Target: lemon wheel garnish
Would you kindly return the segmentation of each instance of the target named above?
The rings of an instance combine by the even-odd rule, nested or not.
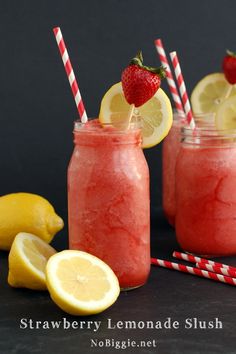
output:
[[[142,119],[142,144],[143,148],[148,148],[158,144],[162,140],[163,140],[168,133],[171,127],[173,118],[172,117],[172,108],[169,99],[163,90],[159,88],[155,95],[147,102],[142,106],[137,108],[138,113]],[[102,124],[107,123],[115,123],[124,121],[127,117],[130,106],[126,101],[124,96],[121,81],[111,87],[104,96],[101,103],[99,118]]]
[[[9,265],[8,282],[10,286],[17,287],[23,287],[36,290],[47,290],[45,270],[47,261],[52,255],[56,253],[56,250],[49,245],[38,237],[32,234],[22,232],[18,234],[15,238],[10,251],[9,256]]]
[[[228,98],[220,104],[216,112],[215,120],[216,126],[217,129],[222,130],[235,130],[236,128],[236,95]]]
[[[67,250],[58,253],[50,258],[47,264],[46,271],[47,283],[48,289],[53,300],[61,309],[70,314],[75,315],[89,315],[99,313],[111,306],[116,300],[120,292],[119,282],[116,276],[109,266],[97,257],[82,251]]]
[[[227,97],[230,90],[229,98],[230,97],[236,94],[236,88],[229,84],[225,78],[224,73],[214,73],[206,76],[199,82],[198,82],[193,91],[191,96],[191,100],[192,108],[195,114],[205,113],[216,112],[220,104],[227,98]],[[231,92],[230,88],[232,88]]]

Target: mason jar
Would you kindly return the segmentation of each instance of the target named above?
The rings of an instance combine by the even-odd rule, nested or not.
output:
[[[175,226],[176,207],[175,186],[175,177],[176,179],[175,170],[177,157],[180,149],[181,143],[181,128],[187,125],[185,115],[174,111],[173,118],[173,123],[168,135],[164,140],[162,147],[162,204],[164,213],[167,220],[171,226]],[[198,114],[194,116],[195,124],[199,127],[211,127],[213,123],[214,119],[214,113],[206,113],[204,114]]]
[[[236,131],[218,131],[213,126],[209,127],[196,128],[193,132],[188,126],[181,129],[181,135],[182,141],[176,164],[176,232],[177,240],[182,249],[188,252],[205,256],[228,256],[236,254],[236,140]]]
[[[69,230],[69,248],[85,251],[98,257],[107,263],[113,270],[117,276],[122,289],[128,289],[138,287],[144,284],[148,277],[150,269],[150,206],[149,183],[149,170],[141,146],[141,132],[136,122],[125,129],[107,124],[100,125],[97,119],[84,124],[76,122],[74,128],[74,142],[75,146],[68,170],[68,208]]]
[[[181,127],[185,126],[185,116],[177,112],[174,112],[173,117],[173,123],[171,129],[166,137],[163,142],[162,149],[162,204],[164,213],[166,218],[170,225],[174,227],[175,223],[176,206],[175,199],[175,166],[177,157],[180,147],[180,133]]]

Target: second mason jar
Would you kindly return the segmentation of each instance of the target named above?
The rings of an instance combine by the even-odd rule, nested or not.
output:
[[[236,255],[236,143],[236,131],[218,131],[212,127],[198,128],[193,132],[190,128],[184,127],[181,133],[182,141],[176,164],[176,230],[177,240],[182,249],[188,252],[205,256],[217,256]]]
[[[173,124],[169,133],[165,139],[163,143],[162,150],[162,200],[163,210],[166,217],[168,221],[171,226],[175,227],[176,206],[175,187],[175,181],[176,177],[175,170],[177,157],[181,146],[181,128],[187,125],[185,115],[176,111],[175,110],[173,117]],[[214,113],[205,113],[203,114],[195,114],[194,119],[196,126],[200,128],[212,127],[214,120]]]
[[[174,227],[175,223],[176,208],[175,195],[175,168],[177,156],[180,148],[180,130],[186,123],[184,115],[178,112],[174,112],[173,119],[173,123],[171,128],[166,138],[164,139],[162,147],[162,201],[163,209],[165,216],[170,224]]]
[[[148,166],[141,147],[141,133],[136,123],[132,123],[128,129],[116,128],[108,124],[102,126],[95,120],[84,124],[76,122],[74,130],[74,140],[75,146],[68,170],[68,201],[69,235],[69,247],[91,253],[106,262],[113,270],[117,276],[122,289],[128,289],[140,286],[146,282],[150,269],[150,214],[149,175]]]

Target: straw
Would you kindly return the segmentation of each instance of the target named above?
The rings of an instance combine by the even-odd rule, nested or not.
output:
[[[170,53],[170,55],[175,74],[179,89],[183,104],[186,116],[186,119],[191,128],[194,129],[195,127],[195,123],[193,118],[193,114],[191,108],[187,92],[184,80],[178,58],[177,54],[175,51]]]
[[[165,69],[167,82],[173,99],[175,106],[179,114],[184,114],[184,111],[182,103],[176,86],[170,67],[168,61],[164,48],[163,44],[160,38],[155,40],[155,45],[157,52],[158,52],[161,63]]]
[[[205,263],[196,263],[197,268],[203,269],[220,274],[232,277],[236,277],[236,270],[227,269],[223,267],[216,266]]]
[[[172,262],[164,260],[153,258],[151,258],[151,264],[170,269],[194,275],[212,280],[219,282],[220,282],[235,286],[236,284],[236,278],[229,277],[224,275],[218,274],[204,270],[202,270],[198,268],[186,266],[185,265]]]
[[[180,252],[174,251],[172,256],[175,258],[180,259],[194,263],[201,263],[208,264],[219,267],[220,268],[224,268],[236,271],[236,268],[232,266],[231,266],[221,263],[199,257],[188,254],[187,254]]]
[[[208,264],[212,265],[216,267],[223,268],[234,271],[236,271],[236,267],[235,267],[228,265],[222,263],[216,262],[209,260],[202,259],[201,262],[197,262],[203,264]]]
[[[72,66],[68,53],[63,37],[61,31],[59,27],[55,27],[53,30],[58,46],[61,56],[65,69],[71,88],[76,105],[82,123],[86,123],[88,120],[87,116],[83,102],[78,85],[77,81],[76,80]]]

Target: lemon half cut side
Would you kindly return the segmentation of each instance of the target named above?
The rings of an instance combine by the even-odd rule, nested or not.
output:
[[[45,272],[46,264],[49,258],[56,253],[56,250],[38,237],[32,234],[21,232],[15,238],[12,245],[9,255],[9,264],[8,283],[13,287],[23,287],[35,290],[47,290],[46,281],[46,277]]]
[[[61,309],[70,314],[75,315],[90,315],[102,312],[113,304],[116,300],[120,292],[119,282],[116,276],[110,267],[105,262],[94,256],[85,252],[73,250],[66,250],[53,255],[48,262],[46,268],[47,285],[52,299]]]

